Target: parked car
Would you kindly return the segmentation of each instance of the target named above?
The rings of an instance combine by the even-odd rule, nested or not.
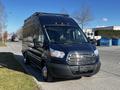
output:
[[[16,34],[13,34],[11,37],[11,41],[14,42],[18,42],[19,40],[19,39]]]
[[[90,43],[93,42],[88,40],[83,32],[76,22],[68,15],[62,14],[42,13],[37,12],[24,21],[23,31],[22,50],[23,55],[25,64],[28,64],[33,63],[38,67],[39,67],[42,73],[43,79],[46,81],[52,81],[54,77],[55,78],[74,78],[84,76],[91,76],[95,74],[99,71],[101,64],[99,58],[99,54],[97,49],[94,44]]]

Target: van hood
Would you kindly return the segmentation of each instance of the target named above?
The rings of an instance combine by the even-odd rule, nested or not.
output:
[[[72,51],[86,52],[95,52],[93,51],[97,48],[95,46],[89,43],[84,43],[80,44],[69,44],[71,45],[67,44],[51,44],[50,47],[51,48],[56,50],[63,51],[66,53],[68,53]]]

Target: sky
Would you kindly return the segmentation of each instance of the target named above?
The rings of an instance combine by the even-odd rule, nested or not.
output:
[[[55,13],[59,13],[64,10],[68,12],[67,13],[71,15],[71,16],[74,15],[75,12],[80,11],[82,6],[89,6],[90,9],[92,14],[93,20],[86,25],[87,28],[92,28],[102,26],[120,25],[120,11],[119,13],[120,7],[120,0],[1,0],[2,4],[4,5],[7,18],[6,24],[7,26],[7,31],[11,33],[14,32],[15,32],[23,26],[24,20],[34,13],[35,12],[44,12]]]

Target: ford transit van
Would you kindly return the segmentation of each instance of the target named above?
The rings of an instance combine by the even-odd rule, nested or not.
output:
[[[37,12],[24,21],[23,32],[22,51],[24,58],[25,65],[26,64],[34,63],[37,67],[39,67],[42,73],[43,79],[46,81],[50,81],[54,79],[52,78],[74,78],[83,76],[87,76],[89,77],[96,74],[100,69],[101,64],[99,58],[99,54],[97,49],[93,43],[87,38],[79,26],[75,21],[76,20],[72,19],[69,15],[64,14],[44,13]]]

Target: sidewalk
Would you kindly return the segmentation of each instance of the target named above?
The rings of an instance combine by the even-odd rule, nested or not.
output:
[[[0,47],[0,52],[11,52],[15,54],[20,54],[21,56],[22,43],[20,42],[9,42],[8,41],[7,46],[3,47]]]

